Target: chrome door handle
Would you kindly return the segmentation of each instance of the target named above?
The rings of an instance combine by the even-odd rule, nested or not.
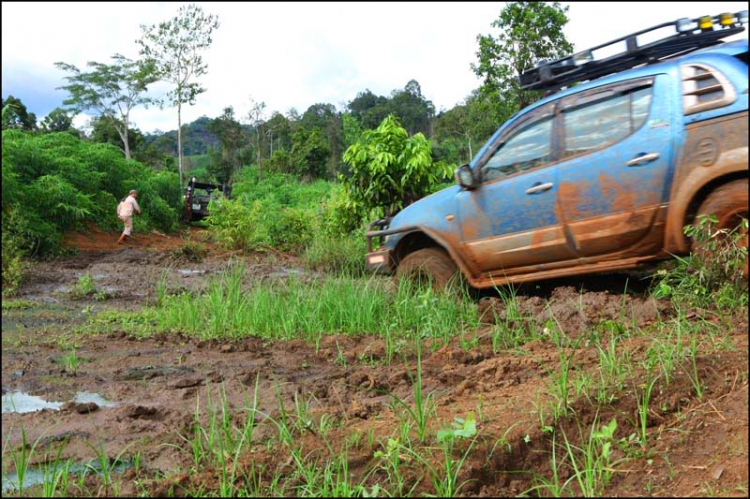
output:
[[[650,153],[646,154],[642,154],[632,159],[625,164],[628,166],[635,166],[655,160],[660,157],[660,153]]]
[[[552,188],[554,184],[552,183],[544,183],[542,184],[534,185],[525,191],[526,194],[533,194],[546,191]]]

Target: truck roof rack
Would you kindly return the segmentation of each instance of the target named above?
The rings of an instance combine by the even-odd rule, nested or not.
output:
[[[748,11],[744,10],[735,14],[727,13],[716,16],[705,16],[693,19],[683,18],[648,28],[600,45],[554,61],[540,61],[533,69],[526,71],[519,76],[521,88],[525,90],[544,90],[546,95],[577,82],[588,81],[642,65],[654,63],[699,49],[719,44],[721,39],[744,31],[742,24],[746,24],[748,19]],[[675,27],[676,33],[644,45],[638,46],[637,36],[671,26]],[[595,60],[592,52],[614,46],[625,41],[625,50],[600,60]]]

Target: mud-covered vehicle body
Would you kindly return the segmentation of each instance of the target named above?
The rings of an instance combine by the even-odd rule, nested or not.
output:
[[[191,177],[185,189],[184,200],[184,207],[183,216],[186,222],[197,221],[206,217],[209,213],[208,206],[212,198],[218,195],[228,196],[230,189],[228,185],[202,182],[198,182],[195,177]]]
[[[482,288],[494,285],[629,268],[651,261],[690,252],[690,244],[682,229],[700,214],[715,213],[721,227],[734,227],[748,212],[748,40],[725,43],[718,39],[744,30],[748,11],[736,15],[720,16],[667,23],[535,68],[521,76],[522,88],[555,91],[574,82],[588,81],[549,96],[518,113],[501,126],[470,163],[456,169],[457,184],[409,205],[394,217],[373,222],[368,230],[367,266],[374,271],[403,273],[426,272],[442,285],[459,269],[471,286]],[[677,34],[639,48],[636,35],[674,24]],[[591,60],[591,51],[617,42],[627,46],[624,52],[600,61]],[[380,247],[373,251],[373,241],[380,240]]]

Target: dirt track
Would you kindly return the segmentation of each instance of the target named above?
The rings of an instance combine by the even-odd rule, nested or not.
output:
[[[78,391],[94,392],[117,405],[79,414],[73,405],[68,410],[2,414],[3,441],[17,447],[22,425],[32,441],[43,435],[37,457],[67,438],[64,456],[80,461],[93,457],[89,443],[102,442],[110,458],[130,444],[130,452],[142,451],[147,489],[152,494],[166,493],[169,486],[210,485],[213,476],[187,473],[192,459],[179,435],[189,435],[197,406],[205,416],[208,393],[215,407],[223,389],[230,406],[238,410],[237,421],[258,380],[260,410],[274,418],[278,416],[278,396],[290,407],[296,394],[310,400],[311,416],[318,421],[324,414],[337,422],[327,439],[340,446],[355,433],[373,435],[372,445],[363,438],[348,451],[351,474],[361,476],[371,468],[378,443],[392,435],[399,419],[392,407],[392,395],[409,400],[417,355],[409,349],[389,366],[384,364],[385,342],[371,337],[325,336],[319,349],[299,341],[268,344],[255,338],[229,345],[172,335],[136,341],[123,331],[107,335],[61,336],[70,326],[84,322],[84,307],[131,309],[147,305],[165,268],[170,289],[196,289],[227,265],[228,256],[213,248],[201,264],[178,261],[172,253],[184,240],[150,234],[124,248],[106,243],[79,244],[78,255],[36,265],[19,295],[35,305],[3,317],[2,393],[19,390],[53,401],[69,401]],[[461,492],[468,495],[517,495],[532,486],[531,476],[515,473],[519,470],[546,472],[551,438],[541,430],[537,408],[549,399],[548,385],[560,351],[549,341],[532,341],[512,350],[493,351],[490,339],[480,333],[473,348],[465,349],[456,341],[435,351],[422,353],[424,390],[435,393],[441,426],[472,411],[479,414],[480,444],[466,464],[461,478],[471,480]],[[748,408],[747,314],[738,318],[728,337],[732,347],[717,355],[699,357],[698,366],[707,386],[702,402],[690,396],[690,382],[682,375],[655,397],[651,431],[663,430],[651,456],[629,462],[626,471],[616,474],[607,492],[616,495],[736,494],[747,488]],[[639,294],[623,294],[621,288],[581,293],[567,283],[558,287],[525,291],[518,299],[521,315],[543,324],[553,316],[572,334],[582,335],[603,320],[623,321],[643,327],[671,314],[668,305]],[[270,260],[260,257],[246,259],[248,280],[260,281],[308,274],[292,259]],[[115,296],[108,301],[73,301],[64,293],[87,271],[99,286]],[[608,413],[595,415],[590,405],[579,399],[574,405],[579,421],[589,425],[596,415],[602,421],[615,414],[634,414],[634,400],[627,394],[613,404]],[[596,350],[584,342],[571,351],[575,373],[595,376],[599,358]],[[292,471],[288,456],[262,447],[242,460],[245,465],[263,463],[273,469]],[[512,320],[499,297],[487,297],[480,303],[480,312],[496,320]],[[75,376],[60,367],[59,357],[74,344],[82,361]],[[322,446],[314,431],[298,435],[300,444],[309,451]],[[643,354],[648,340],[634,337],[625,344],[635,358]],[[133,470],[126,473],[123,494],[136,494]],[[271,424],[259,424],[258,441],[274,433]],[[617,438],[626,438],[633,428],[621,418]],[[148,481],[155,471],[175,473],[169,480]],[[504,434],[508,451],[492,445]],[[414,493],[430,492],[427,481],[422,481]]]

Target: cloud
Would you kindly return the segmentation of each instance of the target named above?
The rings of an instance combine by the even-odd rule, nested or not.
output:
[[[221,23],[210,49],[203,55],[209,72],[199,80],[207,91],[200,95],[196,105],[183,108],[183,122],[189,122],[203,115],[215,116],[231,104],[237,116],[244,116],[250,108],[249,96],[266,103],[269,117],[272,110],[285,112],[293,106],[301,112],[320,101],[341,106],[366,88],[383,96],[415,79],[421,84],[423,93],[439,109],[450,109],[481,83],[469,67],[476,59],[477,35],[498,33],[491,25],[502,9],[503,3],[218,3],[200,4],[205,11],[219,15]],[[175,16],[180,4],[159,2],[137,3],[38,3],[2,2],[2,94],[18,96],[39,118],[62,103],[64,92],[54,90],[65,82],[53,62],[65,61],[83,68],[88,60],[107,61],[115,52],[137,58],[141,24],[151,25]],[[579,51],[643,28],[682,17],[748,9],[744,2],[657,3],[614,3],[572,3],[565,33]],[[176,129],[176,109],[135,109],[133,119],[143,131]],[[33,19],[33,35],[29,30],[28,20]],[[162,85],[154,89],[162,93],[167,89]]]

